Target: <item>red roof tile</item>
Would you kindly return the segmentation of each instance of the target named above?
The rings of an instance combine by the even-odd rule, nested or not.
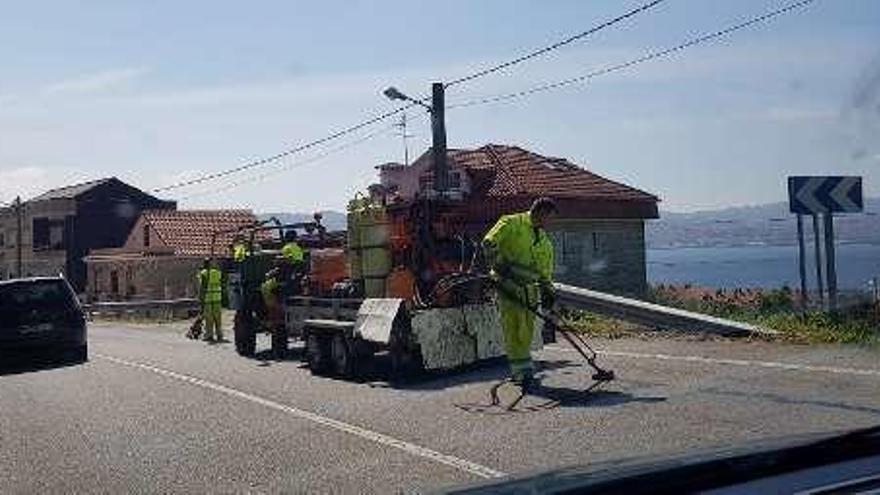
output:
[[[226,231],[252,224],[256,221],[255,215],[249,210],[150,210],[142,213],[144,220],[161,240],[166,245],[175,249],[175,254],[190,255],[211,255],[211,247],[212,237],[215,232]],[[224,253],[226,247],[232,243],[234,233],[218,234],[215,248]]]
[[[547,157],[530,152],[519,147],[489,144],[474,150],[450,150],[448,155],[451,161],[468,171],[476,178],[477,186],[489,198],[499,198],[522,195],[533,196],[548,196],[556,198],[582,199],[614,201],[657,202],[658,197],[632,187],[607,179],[582,168],[562,158]]]

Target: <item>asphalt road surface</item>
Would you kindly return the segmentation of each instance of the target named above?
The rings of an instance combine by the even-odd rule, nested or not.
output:
[[[81,365],[6,370],[0,377],[0,493],[45,493],[204,492],[227,493],[423,491],[511,474],[630,457],[656,456],[802,433],[832,431],[880,424],[880,351],[840,346],[800,346],[742,342],[629,339],[597,342],[603,362],[616,371],[619,379],[587,397],[576,392],[589,384],[589,371],[580,365],[579,356],[558,343],[539,353],[545,379],[544,397],[526,399],[524,406],[537,411],[508,414],[473,411],[488,401],[488,388],[505,373],[502,364],[391,386],[378,373],[374,382],[356,383],[312,376],[299,362],[295,346],[288,361],[238,358],[231,344],[211,345],[185,340],[177,327],[102,324],[90,326],[91,361]],[[538,409],[550,399],[558,400],[558,407]]]

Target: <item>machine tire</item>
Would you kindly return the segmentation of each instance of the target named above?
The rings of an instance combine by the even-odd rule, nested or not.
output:
[[[306,341],[306,361],[311,372],[315,375],[323,375],[327,373],[331,367],[330,346],[330,339],[325,336],[313,332],[309,332]]]
[[[357,358],[354,352],[354,348],[345,336],[340,333],[336,333],[332,338],[330,348],[330,355],[334,373],[339,376],[344,377],[351,377],[354,373],[356,369],[355,363]]]
[[[238,354],[242,356],[249,357],[254,356],[256,349],[256,334],[253,319],[242,312],[236,312],[234,323],[234,333],[235,347]]]
[[[288,350],[288,344],[289,342],[287,328],[283,325],[273,329],[271,337],[271,347],[273,356],[277,359],[282,359],[286,357]]]

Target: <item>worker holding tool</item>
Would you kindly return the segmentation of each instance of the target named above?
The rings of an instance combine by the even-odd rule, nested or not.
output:
[[[497,284],[498,294],[498,305],[501,316],[505,348],[511,371],[511,379],[525,390],[536,385],[530,351],[535,325],[535,313],[539,305],[546,308],[552,307],[555,301],[552,283],[554,260],[553,246],[544,229],[546,223],[558,212],[555,204],[549,197],[535,200],[528,212],[502,216],[483,238],[483,250]]]
[[[203,263],[203,268],[198,272],[197,279],[199,290],[199,298],[201,305],[204,328],[203,340],[207,342],[222,341],[223,337],[221,326],[222,278],[222,273],[215,265],[212,259],[206,258]]]

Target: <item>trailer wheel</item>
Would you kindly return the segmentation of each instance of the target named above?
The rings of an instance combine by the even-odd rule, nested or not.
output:
[[[353,347],[348,341],[343,334],[338,333],[333,336],[331,344],[331,354],[333,369],[336,375],[344,377],[349,377],[354,374],[356,357]]]
[[[282,359],[286,357],[288,350],[288,344],[289,342],[287,328],[281,324],[273,329],[271,337],[271,345],[273,356],[277,359]]]
[[[312,374],[319,375],[326,374],[330,366],[331,343],[328,337],[311,332],[306,339],[306,358],[308,366]]]
[[[256,349],[256,334],[252,317],[245,312],[237,311],[235,315],[234,324],[234,333],[235,347],[238,354],[243,356],[250,357],[254,356]]]
[[[392,345],[389,351],[391,362],[392,379],[401,380],[413,375],[416,375],[424,371],[424,368],[421,354],[418,349],[410,349],[404,346],[398,345]]]

